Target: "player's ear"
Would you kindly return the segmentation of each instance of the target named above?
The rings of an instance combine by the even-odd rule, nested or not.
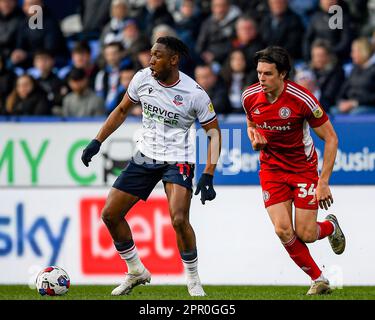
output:
[[[280,77],[284,80],[286,76],[287,72],[285,71],[284,71],[280,73]]]
[[[171,57],[171,64],[174,66],[178,66],[179,62],[179,56],[177,54],[173,54]]]

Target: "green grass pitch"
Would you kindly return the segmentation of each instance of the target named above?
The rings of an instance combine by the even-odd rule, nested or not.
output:
[[[309,297],[305,295],[308,289],[308,286],[218,286],[206,285],[204,287],[208,297],[190,297],[187,292],[186,286],[169,285],[171,286],[151,285],[136,287],[130,295],[117,297],[112,297],[110,294],[114,286],[94,285],[73,285],[65,296],[53,297],[40,296],[36,290],[31,290],[28,286],[14,285],[0,285],[0,300],[119,300],[123,299],[128,300],[225,300],[375,300],[375,287],[371,286],[348,286],[341,289],[336,289],[330,295]]]

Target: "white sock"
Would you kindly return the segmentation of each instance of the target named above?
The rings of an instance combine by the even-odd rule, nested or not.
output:
[[[188,282],[197,281],[197,280],[200,281],[199,279],[198,270],[198,258],[193,259],[195,260],[189,261],[182,260],[184,266],[185,272],[187,279]]]
[[[134,245],[129,249],[125,250],[121,252],[119,250],[118,252],[121,258],[126,262],[128,269],[128,273],[131,274],[139,274],[143,272],[145,268],[138,255],[137,250],[135,245]]]

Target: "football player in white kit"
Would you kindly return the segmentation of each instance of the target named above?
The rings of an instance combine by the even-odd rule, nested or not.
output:
[[[194,173],[195,153],[195,143],[189,135],[189,130],[197,118],[209,137],[205,170],[199,180],[195,194],[201,193],[202,204],[215,198],[216,194],[213,187],[213,176],[220,153],[221,145],[221,135],[214,108],[206,92],[192,79],[179,70],[179,63],[181,56],[188,56],[188,49],[183,42],[173,37],[160,37],[151,49],[150,67],[138,71],[133,78],[122,101],[108,117],[98,134],[83,151],[82,160],[87,167],[94,155],[98,153],[101,145],[124,121],[134,103],[140,103],[142,107],[143,122],[143,133],[137,144],[137,151],[128,165],[113,184],[102,212],[102,218],[110,233],[120,257],[125,260],[128,270],[124,281],[112,291],[112,295],[120,295],[129,294],[133,287],[150,282],[151,275],[139,258],[129,225],[124,218],[129,210],[141,199],[146,200],[158,182],[162,179],[168,201],[172,225],[176,233],[178,247],[186,274],[188,291],[191,296],[204,296],[205,292],[202,287],[197,268],[198,263],[195,233],[189,221],[189,211],[192,194],[192,181]]]

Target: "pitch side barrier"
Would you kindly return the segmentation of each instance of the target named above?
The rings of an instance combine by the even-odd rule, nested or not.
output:
[[[375,185],[375,115],[366,115],[364,116],[337,116],[331,119],[339,138],[339,148],[331,181],[332,185]],[[253,151],[247,136],[245,115],[232,115],[225,117],[219,117],[220,126],[222,133],[222,150],[215,177],[215,185],[259,185],[258,173],[259,169],[259,153]],[[9,144],[16,143],[14,133],[13,124],[19,133],[19,138],[30,145],[30,150],[40,148],[32,144],[38,144],[37,137],[45,136],[45,141],[49,136],[51,128],[61,129],[64,134],[64,124],[68,133],[88,141],[93,137],[104,121],[106,117],[67,118],[61,117],[11,117],[0,117],[0,128],[2,139],[0,146],[0,170],[5,171],[5,167],[10,161],[10,151],[13,147]],[[134,147],[134,139],[127,137],[123,143],[118,140],[122,137],[114,135],[110,137],[109,142],[104,151],[104,162],[112,163],[115,168],[108,168],[104,165],[104,179],[99,179],[106,185],[111,182],[106,180],[108,169],[113,175],[117,169],[126,159],[121,159],[121,152],[125,152],[127,159]],[[196,176],[200,176],[204,168],[206,160],[207,141],[206,134],[197,122],[194,132],[197,142],[196,156],[197,160]],[[124,131],[129,132],[128,124],[133,132],[137,132],[141,124],[138,117],[129,117],[126,121]],[[319,164],[321,169],[324,143],[312,132],[319,159]],[[111,157],[112,150],[116,144],[122,147],[116,147],[119,151],[113,160]],[[39,132],[41,127],[47,128],[34,137],[33,133],[36,128]],[[85,185],[90,185],[94,179],[83,180]],[[63,137],[57,138],[57,145],[60,139],[65,142]],[[22,131],[28,132],[26,136],[21,134]],[[101,185],[97,181],[91,185]],[[107,146],[110,150],[105,153]]]
[[[375,185],[375,115],[366,115],[364,116],[341,116],[331,117],[332,123],[337,133],[339,140],[339,146],[333,174],[331,178],[331,184],[336,185]],[[259,180],[258,174],[259,168],[259,153],[252,150],[247,134],[245,117],[234,116],[230,116],[220,121],[220,125],[222,132],[222,150],[215,177],[215,185],[259,185]],[[321,168],[323,161],[324,142],[312,133],[319,159],[319,170]],[[205,158],[205,147],[197,145],[197,157],[201,159]],[[196,175],[199,176],[204,169],[204,165],[198,158]],[[198,139],[198,142],[204,140]]]

